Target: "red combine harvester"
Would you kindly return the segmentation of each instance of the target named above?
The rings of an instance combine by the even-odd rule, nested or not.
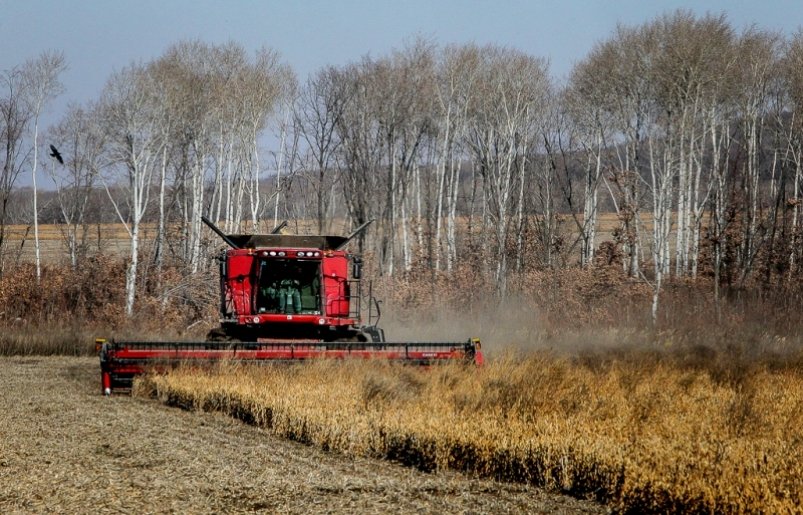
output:
[[[377,326],[380,315],[379,304],[372,295],[369,282],[365,293],[361,279],[362,258],[341,249],[371,222],[364,224],[349,236],[310,236],[278,234],[282,224],[270,234],[254,235],[226,235],[205,217],[201,219],[232,248],[222,251],[220,258],[220,304],[221,326],[211,331],[204,342],[110,341],[96,340],[100,356],[103,394],[109,395],[116,390],[131,388],[133,377],[150,368],[163,368],[183,363],[201,364],[229,360],[260,362],[291,362],[315,358],[379,358],[423,365],[458,360],[482,365],[483,359],[479,339],[470,339],[464,342],[386,342],[383,329]],[[363,314],[367,314],[367,324],[363,324]]]

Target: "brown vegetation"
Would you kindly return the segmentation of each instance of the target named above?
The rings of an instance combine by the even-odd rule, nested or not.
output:
[[[175,269],[164,268],[161,275],[153,275],[140,288],[140,308],[135,317],[127,318],[124,314],[124,285],[125,263],[118,256],[98,256],[85,259],[76,269],[63,265],[43,265],[41,281],[37,282],[33,263],[23,263],[0,276],[0,355],[86,355],[94,352],[94,337],[133,336],[144,338],[151,334],[154,338],[201,337],[216,320],[214,294],[216,280],[205,274],[185,278]]]
[[[371,362],[353,363],[324,362],[288,368],[244,368],[227,364],[214,371],[184,370],[145,378],[135,387],[139,395],[157,397],[166,404],[207,411],[221,411],[271,430],[275,434],[345,454],[386,458],[426,470],[461,470],[500,480],[533,483],[571,494],[597,499],[628,511],[689,512],[795,512],[803,494],[800,445],[803,389],[799,355],[780,366],[731,359],[724,351],[710,350],[678,354],[629,352],[602,357],[571,359],[547,353],[504,356],[480,370],[455,366],[422,370]]]

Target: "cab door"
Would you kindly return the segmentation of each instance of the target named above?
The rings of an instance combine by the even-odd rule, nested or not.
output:
[[[344,256],[323,256],[322,261],[323,291],[325,315],[332,317],[348,317],[350,300],[348,289],[348,259]]]

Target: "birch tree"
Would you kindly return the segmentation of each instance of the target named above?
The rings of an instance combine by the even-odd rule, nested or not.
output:
[[[738,91],[738,111],[741,118],[741,139],[746,158],[744,162],[744,170],[745,218],[743,242],[741,246],[741,283],[745,282],[753,268],[754,262],[764,236],[760,222],[762,207],[760,199],[760,173],[764,120],[767,114],[768,89],[770,85],[772,76],[778,68],[777,59],[777,36],[771,33],[749,30],[740,37],[737,50],[739,55],[737,77],[740,87]]]
[[[152,179],[164,141],[160,137],[160,127],[162,120],[161,108],[154,93],[157,86],[147,69],[140,65],[133,65],[113,75],[105,86],[101,101],[110,167],[110,171],[121,171],[127,188],[128,219],[124,219],[116,203],[115,208],[130,238],[130,260],[126,274],[126,298],[125,311],[127,316],[131,316],[134,309],[140,248],[140,236],[141,224],[150,200]],[[114,201],[110,193],[109,199]]]
[[[437,124],[438,144],[436,174],[434,249],[434,268],[441,269],[441,251],[444,231],[445,235],[446,271],[451,272],[457,259],[457,203],[461,185],[460,172],[465,150],[465,142],[469,108],[475,101],[473,97],[480,70],[479,64],[480,50],[475,44],[447,47],[444,51],[437,70],[436,97],[437,115],[435,119]]]
[[[723,15],[695,18],[689,13],[679,12],[671,16],[661,18],[657,24],[662,44],[656,63],[654,76],[658,104],[665,115],[667,135],[673,144],[665,148],[675,154],[670,159],[676,169],[677,223],[675,243],[675,275],[696,275],[701,222],[710,192],[712,183],[707,177],[709,169],[706,165],[706,157],[710,155],[708,135],[712,121],[708,115],[719,97],[726,71],[733,60],[733,33]]]
[[[790,282],[800,268],[800,262],[803,257],[803,250],[801,224],[801,216],[803,208],[803,31],[799,31],[792,37],[785,52],[782,71],[786,90],[789,97],[790,111],[787,133],[787,145],[789,158],[793,169],[790,197],[787,203],[790,212],[790,225],[788,246],[787,251]]]
[[[394,270],[395,243],[400,241],[402,262],[405,270],[410,270],[412,262],[411,231],[407,220],[416,218],[416,232],[420,231],[420,209],[411,209],[407,207],[413,196],[409,192],[418,185],[414,180],[419,169],[425,141],[431,134],[432,124],[431,116],[434,93],[434,58],[432,46],[424,40],[418,40],[395,54],[377,70],[377,86],[380,97],[388,100],[378,105],[378,122],[384,132],[387,164],[389,172],[386,182],[387,193],[383,237],[383,248],[386,252],[388,273],[392,274]],[[397,237],[397,229],[402,233]]]
[[[627,28],[620,25],[610,39],[599,44],[592,50],[587,58],[576,66],[569,85],[568,95],[569,107],[579,128],[586,157],[584,219],[590,222],[583,232],[587,234],[593,231],[594,213],[596,209],[595,189],[602,180],[607,186],[620,222],[618,233],[625,256],[622,267],[630,277],[639,275],[639,211],[641,204],[642,169],[646,164],[644,147],[654,121],[654,98],[651,59],[655,58],[656,36],[654,27]],[[586,260],[593,254],[593,244],[590,240],[585,249]],[[602,172],[606,168],[610,170],[608,177]]]
[[[506,294],[508,263],[507,242],[516,199],[517,185],[525,179],[528,152],[533,144],[535,122],[541,114],[548,86],[546,62],[515,51],[493,47],[483,49],[482,68],[477,102],[469,117],[468,142],[476,166],[483,180],[484,203],[488,207],[485,227],[494,233],[494,277],[498,295]]]
[[[616,107],[614,97],[620,94],[613,77],[618,75],[617,52],[614,43],[599,44],[585,60],[577,64],[573,69],[568,86],[562,99],[561,106],[572,119],[572,127],[560,122],[559,113],[555,112],[554,139],[547,139],[549,155],[559,153],[565,167],[566,155],[564,137],[576,129],[577,139],[585,157],[583,167],[582,219],[574,218],[581,240],[580,257],[581,266],[590,267],[594,258],[599,196],[599,188],[602,183],[605,153],[608,141],[614,141],[612,115]],[[564,195],[573,215],[575,211],[574,191],[568,169],[565,169],[567,180]],[[631,222],[630,216],[618,211],[619,216],[626,225]],[[613,204],[619,210],[618,202]],[[559,129],[566,126],[566,130]]]
[[[39,150],[39,124],[41,115],[45,105],[64,90],[58,76],[66,69],[66,62],[62,52],[44,52],[36,59],[26,62],[22,69],[23,80],[26,102],[31,114],[33,124],[32,147],[32,162],[31,171],[33,194],[33,217],[35,252],[35,262],[37,283],[41,278],[41,269],[38,214],[38,195],[37,178]]]

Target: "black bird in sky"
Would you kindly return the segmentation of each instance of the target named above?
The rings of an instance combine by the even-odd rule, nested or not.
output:
[[[51,144],[50,146],[51,152],[49,155],[57,159],[59,163],[63,165],[64,163],[63,159],[60,153],[55,146]]]

